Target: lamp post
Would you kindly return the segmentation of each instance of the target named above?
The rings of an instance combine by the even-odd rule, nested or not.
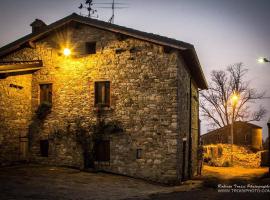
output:
[[[268,161],[269,173],[270,175],[270,117],[267,123],[268,129]]]
[[[270,62],[269,59],[265,58],[266,57],[262,57],[258,59],[258,62],[261,63],[265,63]]]
[[[237,92],[234,92],[231,97],[232,110],[232,114],[231,129],[231,165],[233,165],[233,145],[234,139],[233,141],[234,129],[234,119],[235,109],[239,99],[239,96],[235,93]]]

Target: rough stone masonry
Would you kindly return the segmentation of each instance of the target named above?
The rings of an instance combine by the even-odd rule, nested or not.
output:
[[[176,183],[196,174],[197,158],[197,149],[199,133],[198,112],[198,87],[180,51],[173,48],[167,49],[162,45],[76,22],[70,22],[61,27],[31,41],[34,45],[19,48],[1,57],[1,61],[43,60],[43,67],[38,71],[10,73],[0,80],[0,164],[4,165],[23,160],[35,163],[83,168],[85,160],[82,146],[76,139],[79,124],[81,129],[90,131],[86,134],[92,135],[91,128],[98,120],[95,102],[95,81],[110,81],[110,106],[103,109],[101,116],[105,123],[117,122],[124,131],[104,134],[100,136],[102,140],[109,141],[109,161],[95,161],[95,167],[101,170],[164,183]],[[36,116],[40,103],[40,84],[52,84],[52,107],[45,119],[37,122]],[[41,156],[41,144],[43,140],[48,141],[48,156]],[[87,42],[95,43],[96,53],[86,54]],[[62,51],[67,45],[71,50],[71,56],[67,57],[63,55]]]

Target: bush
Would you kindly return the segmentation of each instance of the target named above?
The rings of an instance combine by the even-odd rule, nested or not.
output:
[[[221,157],[223,153],[223,149],[221,145],[218,145],[218,157]]]
[[[223,161],[222,167],[231,167],[232,165],[230,161],[225,161],[224,163]]]
[[[208,163],[212,160],[210,156],[208,155],[204,155],[203,161],[206,163]]]

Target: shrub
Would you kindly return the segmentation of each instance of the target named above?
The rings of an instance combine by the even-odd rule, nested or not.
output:
[[[230,161],[225,161],[224,163],[223,161],[222,167],[231,167],[232,165]]]
[[[221,145],[218,145],[218,157],[221,157],[223,153],[223,149]]]
[[[211,161],[211,157],[208,155],[204,155],[203,161],[207,163],[209,163]]]

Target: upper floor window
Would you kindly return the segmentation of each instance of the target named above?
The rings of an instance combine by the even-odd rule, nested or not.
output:
[[[95,54],[96,52],[96,42],[86,42],[86,54]]]
[[[40,84],[40,104],[43,103],[47,103],[52,104],[52,84]]]
[[[110,106],[110,81],[97,81],[99,82],[95,82],[95,106],[99,105],[104,106]]]

